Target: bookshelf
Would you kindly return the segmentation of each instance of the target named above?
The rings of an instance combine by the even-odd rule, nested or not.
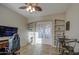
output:
[[[55,26],[54,29],[55,27],[54,32],[54,44],[57,48],[58,44],[58,38],[63,38],[63,33],[65,33],[65,20],[57,20],[56,18],[55,22]]]

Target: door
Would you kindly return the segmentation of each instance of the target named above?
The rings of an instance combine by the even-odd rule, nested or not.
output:
[[[47,44],[52,45],[52,22],[38,22],[36,23],[36,27],[35,38],[33,44]]]

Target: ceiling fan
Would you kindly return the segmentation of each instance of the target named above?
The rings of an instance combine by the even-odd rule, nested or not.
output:
[[[25,9],[27,11],[31,12],[38,11],[42,11],[42,9],[39,5],[38,7],[38,3],[25,3],[25,6],[22,6],[18,8],[21,9]]]

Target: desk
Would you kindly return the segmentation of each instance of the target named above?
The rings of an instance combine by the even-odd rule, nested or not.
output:
[[[1,52],[6,50],[4,48],[8,46],[8,39],[4,40],[0,40],[0,46]],[[13,53],[15,54],[20,54],[19,49],[18,50]]]
[[[5,48],[8,44],[8,39],[4,39],[6,40],[0,40],[0,49]]]

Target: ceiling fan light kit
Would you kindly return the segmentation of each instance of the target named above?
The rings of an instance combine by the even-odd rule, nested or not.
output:
[[[35,8],[31,6],[28,6],[26,9],[26,11],[33,12],[35,11]]]
[[[37,11],[42,11],[42,8],[40,6],[39,7],[37,3],[25,3],[25,6],[20,7],[20,9],[24,9],[28,12],[32,12],[30,13]]]

